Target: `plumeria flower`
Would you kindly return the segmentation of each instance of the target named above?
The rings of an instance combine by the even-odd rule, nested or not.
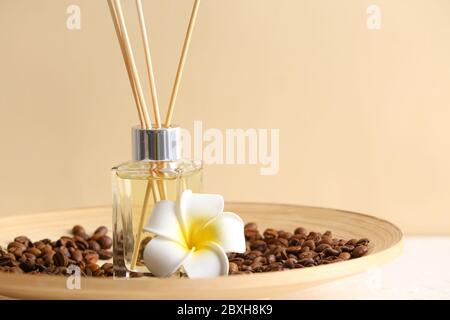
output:
[[[147,224],[144,230],[157,235],[148,243],[144,251],[144,262],[151,272],[158,277],[168,277],[183,267],[189,278],[201,278],[214,277],[222,275],[228,275],[229,264],[226,252],[244,253],[246,249],[244,233],[244,223],[238,215],[230,212],[223,212],[224,206],[223,196],[210,194],[195,194],[186,189],[181,195],[178,202],[166,200],[159,201],[155,206]]]

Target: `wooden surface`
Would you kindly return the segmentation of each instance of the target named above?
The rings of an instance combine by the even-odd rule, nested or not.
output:
[[[337,210],[288,205],[229,203],[226,209],[237,213],[247,222],[257,222],[261,229],[269,227],[291,231],[300,225],[310,230],[323,232],[327,230],[333,231],[334,236],[347,239],[368,237],[371,241],[368,255],[361,258],[340,263],[316,267],[278,272],[194,280],[186,279],[161,279],[149,278],[125,280],[82,278],[81,290],[69,290],[66,286],[66,278],[53,276],[39,276],[6,274],[0,273],[0,295],[17,298],[60,299],[205,299],[223,298],[228,299],[277,298],[345,277],[362,272],[391,260],[401,252],[402,244],[402,233],[397,227],[386,221],[365,215]],[[99,207],[11,217],[0,219],[0,244],[4,245],[18,235],[28,235],[33,241],[46,237],[55,239],[64,233],[68,233],[74,224],[83,224],[89,233],[100,225],[111,226],[111,207]]]

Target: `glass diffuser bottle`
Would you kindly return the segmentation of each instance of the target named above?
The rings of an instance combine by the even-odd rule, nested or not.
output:
[[[113,249],[114,269],[114,275],[121,278],[133,276],[133,273],[151,273],[143,263],[142,258],[143,249],[153,235],[143,230],[151,214],[155,203],[161,200],[169,200],[176,201],[180,193],[187,189],[197,192],[201,192],[202,184],[202,161],[184,160],[180,158],[180,128],[142,129],[134,126],[132,133],[133,160],[112,168],[113,200],[113,235],[114,245]]]

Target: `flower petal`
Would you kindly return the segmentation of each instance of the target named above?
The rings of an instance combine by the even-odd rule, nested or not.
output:
[[[195,235],[200,239],[209,239],[209,241],[213,241],[219,245],[226,252],[233,252],[242,253],[246,251],[246,245],[244,233],[244,222],[239,216],[231,212],[224,212],[211,221],[201,230]]]
[[[183,192],[180,198],[179,214],[185,231],[189,237],[198,230],[204,227],[207,222],[219,215],[223,211],[224,205],[224,200],[221,195],[211,194],[196,194],[189,190]]]
[[[193,252],[182,264],[189,278],[207,278],[220,276],[224,275],[228,275],[229,266],[228,259],[226,254],[220,246],[212,242],[208,242],[202,247]]]
[[[176,212],[176,203],[173,201],[166,200],[162,200],[155,204],[155,205],[147,224],[144,228],[145,231],[154,233],[155,234],[180,243],[182,245],[186,244],[180,224],[179,224]]]
[[[143,255],[145,264],[150,271],[157,277],[168,277],[178,270],[183,263],[191,254],[190,250],[176,242],[160,237],[155,237],[147,244]]]

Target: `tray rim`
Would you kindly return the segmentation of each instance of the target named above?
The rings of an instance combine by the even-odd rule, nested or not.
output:
[[[400,227],[396,224],[386,219],[378,217],[369,213],[364,213],[343,209],[310,205],[296,204],[292,203],[276,202],[265,202],[243,201],[226,201],[224,206],[231,205],[233,206],[238,205],[247,205],[270,206],[297,207],[314,209],[319,210],[331,210],[340,212],[348,214],[353,214],[363,216],[381,221],[390,225],[395,228],[397,232],[401,235],[401,239],[405,238],[404,237],[404,233]],[[51,214],[57,212],[81,211],[84,210],[107,209],[112,209],[112,205],[108,204],[102,204],[104,205],[84,206],[78,206],[70,208],[58,209],[52,209],[43,211],[39,211],[31,212],[20,214],[9,214],[2,216],[0,216],[0,220],[11,218],[14,218],[26,216],[31,216],[41,214]]]
[[[360,258],[335,264],[323,265],[312,268],[292,269],[277,273],[277,278],[287,279],[293,277],[307,279],[307,283],[322,282],[332,279],[338,279],[367,270],[367,265],[381,265],[391,260],[400,254],[403,248],[404,234],[398,226],[387,220],[369,214],[339,209],[314,206],[278,203],[252,202],[233,202],[226,202],[225,206],[259,206],[272,207],[281,206],[285,208],[296,209],[294,208],[327,210],[340,212],[346,214],[361,216],[387,224],[396,232],[397,241],[387,248]],[[242,288],[270,288],[274,286],[267,286],[268,282],[273,284],[274,273],[258,273],[250,275],[237,275],[230,277],[220,277],[208,279],[165,279],[151,278],[131,279],[144,288],[164,282],[165,287],[157,290],[169,293],[176,287],[183,292],[195,286],[199,291],[209,287],[219,286],[217,291],[230,290],[238,284]],[[35,275],[0,273],[0,287],[4,296],[15,297],[13,285],[8,286],[2,285],[2,279],[10,279],[12,283],[16,282],[35,281],[42,279],[55,283],[59,281],[65,281],[66,277],[57,277],[45,275]],[[25,220],[28,216],[49,215],[62,212],[67,213],[81,211],[112,210],[111,205],[101,205],[97,206],[81,207],[74,208],[31,213],[0,217],[0,221],[20,218]],[[104,278],[83,278],[83,283],[105,287],[109,284],[112,279]],[[287,287],[283,283],[281,287]],[[145,298],[142,294],[140,298]],[[10,292],[9,296],[6,291]],[[75,293],[74,298],[77,298]]]

